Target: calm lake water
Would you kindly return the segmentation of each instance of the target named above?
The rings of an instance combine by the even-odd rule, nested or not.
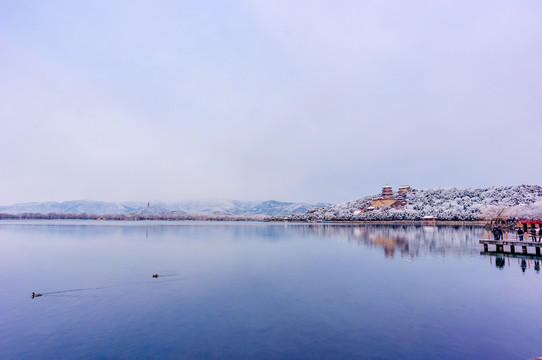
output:
[[[0,359],[108,359],[124,358],[149,359],[244,359],[531,359],[542,355],[542,276],[538,261],[482,255],[477,240],[486,234],[482,229],[467,227],[423,227],[265,223],[47,221],[0,221],[0,299]],[[31,298],[32,291],[43,293],[41,297]]]

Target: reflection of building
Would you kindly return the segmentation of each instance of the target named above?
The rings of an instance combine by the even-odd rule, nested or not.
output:
[[[398,237],[384,236],[378,235],[371,241],[376,245],[382,246],[384,249],[385,256],[389,258],[393,258],[395,254],[395,247],[403,248],[402,247],[406,241],[402,238]]]
[[[413,259],[419,256],[430,255],[461,257],[479,255],[481,250],[478,240],[483,237],[485,231],[482,227],[463,226],[459,227],[453,226],[426,227],[411,225],[375,225],[327,224],[321,224],[307,225],[305,229],[312,234],[317,233],[321,236],[327,236],[337,240],[343,239],[367,247],[377,247],[383,250],[387,258],[393,258],[399,254],[402,258]]]

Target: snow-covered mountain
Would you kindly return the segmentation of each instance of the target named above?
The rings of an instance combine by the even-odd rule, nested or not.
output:
[[[526,217],[535,218],[542,217],[542,187],[537,185],[521,185],[517,186],[509,186],[485,188],[481,189],[457,188],[414,190],[406,193],[405,198],[407,205],[401,209],[385,207],[371,211],[367,211],[372,199],[378,198],[380,194],[372,195],[344,203],[310,210],[303,214],[297,214],[290,216],[290,220],[306,221],[311,220],[419,220],[426,216],[433,216],[441,220],[477,220],[482,218],[493,209],[497,207],[506,208],[510,217]]]
[[[55,202],[40,202],[24,203],[7,206],[0,206],[0,213],[18,214],[25,213],[39,213],[43,214],[52,213],[79,214],[83,213],[100,215],[101,214],[127,214],[136,212],[144,207],[148,204],[130,202],[122,203],[118,203],[84,200],[75,200],[77,201]]]
[[[80,214],[84,213],[98,215],[117,214],[168,215],[194,214],[203,215],[266,215],[271,216],[290,215],[296,213],[302,213],[315,208],[330,205],[324,203],[314,204],[271,201],[256,202],[229,200],[183,201],[170,204],[158,201],[154,201],[149,204],[141,202],[127,202],[119,203],[85,200],[57,202],[37,202],[17,204],[9,206],[0,206],[0,213],[13,214],[32,213],[49,214],[47,213]]]

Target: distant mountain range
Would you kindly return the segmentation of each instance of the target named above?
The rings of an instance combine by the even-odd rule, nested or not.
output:
[[[305,203],[281,202],[272,200],[259,202],[249,201],[223,200],[189,201],[183,201],[170,204],[158,201],[150,203],[136,202],[124,202],[120,203],[85,200],[75,200],[77,201],[54,202],[39,202],[23,203],[7,206],[0,206],[0,213],[13,214],[33,213],[46,214],[52,213],[61,214],[79,214],[83,213],[97,215],[115,214],[170,215],[181,215],[185,214],[198,215],[235,215],[244,216],[255,215],[278,216],[304,213],[313,209],[330,205],[326,203],[311,204]]]
[[[247,201],[225,200],[183,201],[168,204],[160,201],[147,202],[110,202],[83,200],[60,202],[37,202],[17,204],[9,206],[0,206],[0,213],[16,215],[23,214],[69,214],[106,215],[142,215],[165,216],[200,215],[213,217],[232,216],[264,216],[272,220],[281,220],[287,216],[290,221],[338,220],[342,221],[363,220],[419,220],[426,216],[432,216],[440,220],[454,220],[471,221],[487,217],[495,209],[506,208],[507,217],[538,219],[542,217],[542,187],[537,185],[520,185],[485,188],[481,189],[461,188],[432,189],[420,190],[414,189],[404,194],[406,205],[401,208],[382,207],[369,211],[372,200],[381,196],[381,194],[375,194],[352,201],[335,205],[323,203],[315,204],[271,201]]]

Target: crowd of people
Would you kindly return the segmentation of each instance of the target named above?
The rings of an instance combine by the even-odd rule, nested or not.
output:
[[[528,234],[527,235],[527,241],[528,239],[529,234],[532,242],[542,242],[542,225],[537,232],[536,228],[532,228]],[[499,226],[495,226],[492,231],[494,236],[494,240],[503,240],[503,236],[504,232],[502,228]],[[520,227],[519,226],[516,230],[517,236],[518,234],[519,241],[524,241],[525,231]]]

